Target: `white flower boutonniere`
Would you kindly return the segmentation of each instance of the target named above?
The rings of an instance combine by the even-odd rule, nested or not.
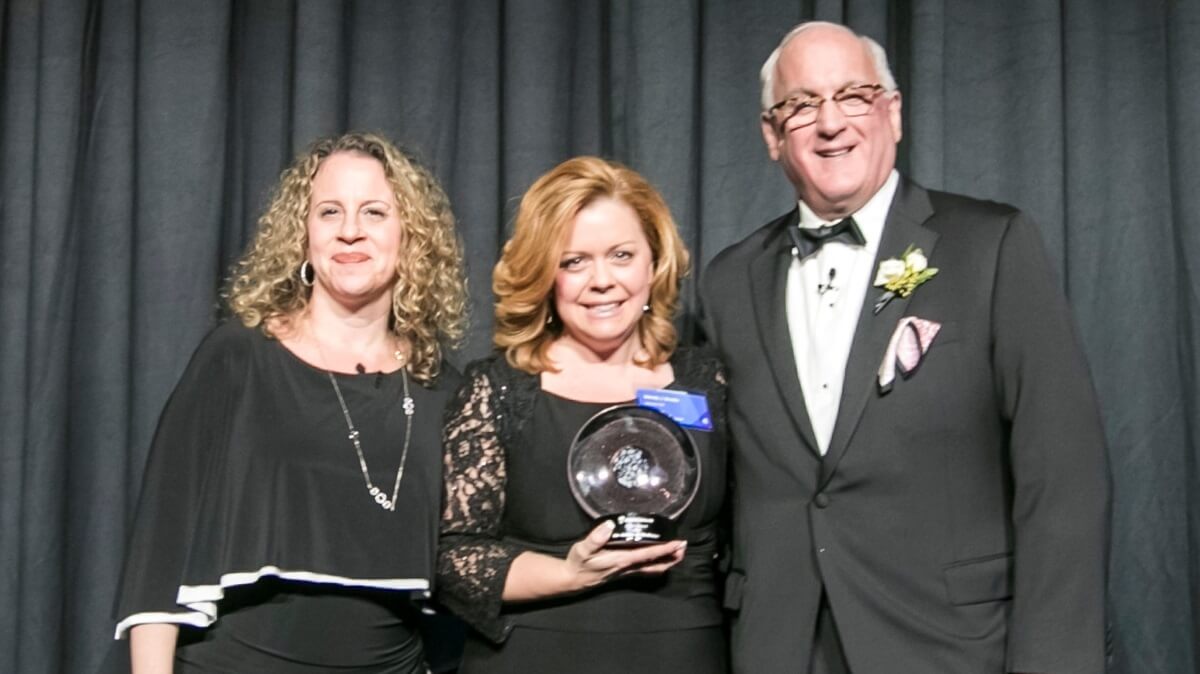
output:
[[[878,314],[895,296],[908,298],[916,288],[937,274],[939,269],[928,266],[928,261],[922,250],[910,245],[902,255],[900,259],[892,258],[881,261],[873,285],[883,288],[885,292],[881,294],[874,304],[874,313]]]

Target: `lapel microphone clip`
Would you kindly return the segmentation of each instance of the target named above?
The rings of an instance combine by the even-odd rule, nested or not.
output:
[[[829,271],[828,279],[826,283],[819,283],[817,288],[818,292],[818,295],[823,295],[827,292],[833,290],[837,290],[833,284],[836,276],[836,269],[832,267]]]

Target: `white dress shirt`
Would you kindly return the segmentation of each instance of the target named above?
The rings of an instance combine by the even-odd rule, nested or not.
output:
[[[793,352],[807,410],[820,453],[827,452],[838,413],[846,365],[866,293],[874,275],[873,265],[886,218],[899,182],[899,174],[894,169],[879,191],[859,210],[852,215],[866,241],[864,246],[851,245],[839,241],[827,243],[814,254],[802,261],[794,256],[787,275],[786,311]],[[833,224],[819,219],[804,203],[799,202],[801,228],[812,228]]]

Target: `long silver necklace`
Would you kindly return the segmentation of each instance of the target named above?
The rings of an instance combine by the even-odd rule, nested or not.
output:
[[[385,510],[394,512],[399,489],[405,467],[410,444],[415,406],[410,394],[406,368],[401,367],[403,391],[402,406],[406,420],[406,426],[401,458],[390,500],[385,492],[373,485],[359,438],[360,433],[355,427],[340,388],[332,371],[326,371],[339,402],[348,430],[348,438],[353,444],[368,492],[379,506]]]

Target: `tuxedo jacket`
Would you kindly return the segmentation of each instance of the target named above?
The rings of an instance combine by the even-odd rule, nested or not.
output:
[[[851,348],[838,415],[826,456],[819,455],[797,373],[785,311],[785,278],[793,257],[786,228],[798,224],[797,210],[772,222],[717,256],[703,274],[701,289],[706,331],[728,367],[733,545],[725,602],[732,615],[732,654],[735,673],[806,673],[821,594],[825,592],[853,674],[1095,673],[1104,671],[1109,475],[1094,391],[1065,300],[1032,221],[1012,207],[924,189],[902,178],[886,220],[876,261],[900,256],[910,246],[922,249],[938,272],[906,298],[896,298],[875,314],[880,288],[868,289]],[[913,315],[942,325],[917,368],[882,392],[876,374],[900,318]]]

